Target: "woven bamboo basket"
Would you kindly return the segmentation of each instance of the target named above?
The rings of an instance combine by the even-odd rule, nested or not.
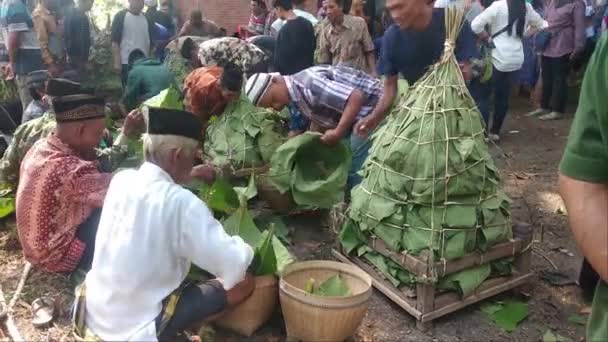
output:
[[[372,293],[372,280],[370,276],[355,266],[332,261],[306,261],[292,264],[286,267],[282,275],[279,286],[280,300],[288,338],[303,341],[343,341],[353,335],[367,312],[369,299]],[[320,283],[337,274],[341,275],[353,294],[348,297],[323,297],[310,294],[303,290],[308,279],[313,278]]]
[[[255,288],[251,296],[242,303],[216,320],[215,323],[218,326],[245,336],[250,336],[264,324],[268,321],[275,309],[278,302],[277,290],[277,285],[278,281],[276,277],[272,276],[261,276],[255,278]]]

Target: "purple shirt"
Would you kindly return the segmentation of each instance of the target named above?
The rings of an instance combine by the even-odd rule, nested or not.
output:
[[[547,6],[545,12],[546,19],[549,24],[548,32],[549,30],[553,35],[548,45],[543,54],[544,56],[556,58],[571,54],[574,52],[581,52],[584,48],[586,42],[585,31],[586,27],[585,20],[585,5],[583,1],[579,0],[574,0],[570,3],[558,8],[555,7],[557,0],[553,0]]]

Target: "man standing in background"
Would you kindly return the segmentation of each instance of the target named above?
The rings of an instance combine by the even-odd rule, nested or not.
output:
[[[37,40],[33,27],[33,22],[24,0],[5,0],[0,7],[0,26],[9,55],[9,63],[6,70],[6,79],[15,79],[17,84],[20,98],[22,104],[22,108],[26,108],[32,99],[27,86],[27,76],[30,72],[42,69],[40,45]]]
[[[608,337],[608,167],[608,102],[606,96],[608,92],[608,35],[604,34],[598,43],[596,50],[589,63],[585,77],[582,85],[578,108],[575,116],[563,158],[560,165],[559,189],[568,213],[570,226],[574,237],[583,255],[600,277],[587,327],[586,342],[606,341]]]
[[[318,24],[318,19],[312,14],[306,11],[305,6],[305,0],[292,0],[293,12],[296,16],[301,17],[307,20],[311,23],[313,27]],[[282,19],[279,17],[271,24],[272,33],[273,37],[277,35],[285,24],[286,20]]]
[[[178,35],[179,37],[186,36],[215,37],[219,37],[223,35],[218,25],[214,22],[205,18],[203,18],[201,10],[196,10],[191,12],[189,20],[185,22],[180,31]]]
[[[368,73],[373,76],[377,75],[375,69],[376,61],[374,52],[375,48],[364,19],[344,14],[344,0],[325,0],[324,6],[327,17],[321,24],[319,43],[318,60],[320,64],[326,64],[337,65],[342,64]]]
[[[149,22],[154,23],[154,35],[153,39],[154,43],[155,54],[161,61],[164,60],[164,49],[168,42],[175,36],[176,32],[175,26],[173,20],[169,14],[169,0],[161,0],[158,11],[157,8],[156,0],[152,1],[148,0],[146,4],[148,8],[145,14]]]
[[[42,55],[42,60],[46,68],[52,77],[59,77],[63,72],[63,64],[65,60],[65,46],[62,33],[59,26],[59,22],[55,12],[59,9],[58,0],[41,0],[34,10],[32,15],[34,27],[39,42]]]
[[[280,19],[286,22],[278,34],[274,56],[274,65],[277,71],[283,75],[291,75],[313,66],[314,60],[314,52],[316,45],[314,31],[312,24],[306,19],[295,14],[293,9],[292,0],[274,0],[274,5],[275,11]]]
[[[87,13],[91,10],[94,0],[78,0],[78,7],[73,9],[68,15],[65,20],[64,35],[69,62],[73,68],[77,70],[79,75],[84,75],[86,64],[89,58],[91,43],[91,35],[89,19]]]
[[[154,25],[142,12],[144,5],[143,0],[129,0],[129,7],[117,13],[113,18],[111,36],[115,70],[120,72],[123,89],[126,85],[129,70],[128,63],[128,59],[131,52],[137,49],[142,50],[147,57],[152,49],[152,40],[154,36]]]

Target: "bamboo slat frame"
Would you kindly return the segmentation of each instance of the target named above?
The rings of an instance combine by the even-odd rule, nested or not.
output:
[[[433,320],[451,313],[501,293],[525,285],[535,276],[531,270],[531,245],[533,233],[524,236],[515,238],[507,242],[496,245],[489,249],[485,253],[477,252],[468,254],[458,259],[446,261],[440,265],[435,265],[435,270],[444,276],[472,267],[480,265],[511,256],[515,257],[512,276],[488,279],[483,283],[471,294],[464,298],[452,292],[440,294],[433,283],[417,283],[416,288],[416,298],[412,298],[406,291],[397,288],[387,281],[385,277],[366,262],[355,256],[349,256],[342,251],[340,247],[332,250],[332,254],[340,261],[358,266],[370,275],[373,279],[373,286],[416,319],[418,329],[425,331],[431,328]],[[427,256],[402,255],[389,251],[379,239],[374,241],[376,251],[391,259],[412,273],[420,277],[428,276],[432,266],[425,262]]]

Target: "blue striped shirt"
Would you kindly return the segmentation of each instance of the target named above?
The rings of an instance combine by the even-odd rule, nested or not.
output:
[[[365,117],[373,110],[383,93],[383,86],[381,81],[361,71],[345,66],[335,66],[323,65],[309,68],[291,76],[283,76],[288,88],[291,101],[306,117],[322,127],[328,129],[336,127],[345,108],[348,100],[353,91],[357,89],[364,94],[365,100],[357,118]]]

